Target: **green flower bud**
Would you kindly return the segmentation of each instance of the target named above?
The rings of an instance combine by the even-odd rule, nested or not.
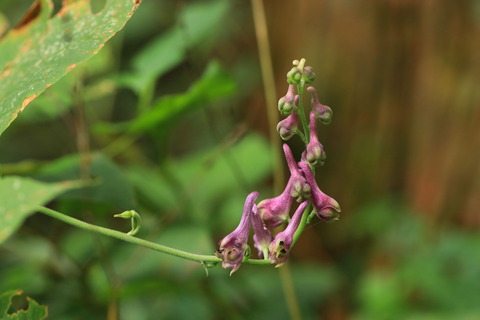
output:
[[[312,96],[311,103],[312,112],[313,111],[316,117],[316,119],[320,120],[321,123],[325,125],[329,125],[332,119],[333,113],[331,108],[327,106],[320,103],[315,89],[315,88],[310,86],[306,89],[311,93]]]
[[[302,76],[302,71],[297,67],[293,67],[287,74],[287,82],[290,84],[297,85],[300,83]]]
[[[304,77],[305,83],[310,84],[315,80],[316,76],[314,72],[313,71],[311,66],[306,66],[303,71],[303,75]]]
[[[294,111],[293,113],[283,120],[278,123],[277,127],[277,131],[282,139],[283,140],[288,140],[296,134],[298,129],[299,118],[297,114]]]
[[[287,93],[284,97],[280,98],[278,102],[278,108],[279,110],[282,115],[290,115],[294,109],[295,103],[295,89],[294,85],[289,85],[289,87]]]

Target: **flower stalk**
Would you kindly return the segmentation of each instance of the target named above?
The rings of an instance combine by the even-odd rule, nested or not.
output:
[[[145,247],[155,251],[167,254],[188,260],[205,264],[211,266],[212,264],[216,264],[222,261],[221,259],[213,255],[201,255],[188,252],[162,245],[135,237],[122,232],[90,224],[46,207],[40,206],[36,208],[36,211],[44,214],[76,227],[89,231],[112,237],[129,243]],[[262,259],[248,259],[243,263],[262,265],[270,263]]]

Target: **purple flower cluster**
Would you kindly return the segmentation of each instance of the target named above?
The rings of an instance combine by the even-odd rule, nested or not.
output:
[[[241,220],[237,228],[223,239],[219,243],[216,256],[222,259],[222,267],[227,268],[232,268],[231,274],[236,271],[244,260],[249,258],[250,250],[248,243],[250,228],[254,230],[253,241],[259,257],[268,260],[277,267],[283,265],[287,260],[298,229],[309,221],[308,217],[316,215],[320,220],[327,221],[338,219],[341,210],[337,201],[321,191],[316,182],[314,172],[316,166],[323,165],[326,157],[323,145],[319,142],[317,128],[317,120],[324,124],[329,124],[332,116],[331,108],[320,104],[314,87],[308,87],[307,91],[312,95],[311,104],[311,110],[308,115],[308,128],[303,128],[306,134],[302,133],[299,127],[301,122],[306,127],[307,120],[304,115],[303,106],[299,105],[299,97],[302,93],[304,85],[313,82],[315,76],[311,67],[305,65],[305,59],[293,62],[294,66],[287,75],[287,82],[290,84],[286,95],[280,99],[278,106],[280,113],[289,116],[278,123],[277,130],[284,141],[298,134],[306,145],[301,157],[301,161],[297,163],[289,146],[284,143],[283,150],[290,173],[290,177],[283,192],[276,197],[262,200],[256,205],[255,202],[259,196],[258,192],[251,192],[246,199]],[[272,236],[273,229],[288,222],[284,230]],[[290,219],[290,214],[294,201],[300,203]]]

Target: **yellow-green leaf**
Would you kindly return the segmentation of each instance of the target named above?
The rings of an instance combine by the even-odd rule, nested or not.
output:
[[[31,9],[17,28],[12,30],[0,40],[0,135],[26,106],[46,89],[79,64],[96,54],[113,35],[122,28],[135,11],[141,0],[107,0],[104,8],[95,14],[91,12],[89,0],[74,0],[64,1],[63,7],[55,16],[51,17],[53,5],[51,0],[36,0]]]

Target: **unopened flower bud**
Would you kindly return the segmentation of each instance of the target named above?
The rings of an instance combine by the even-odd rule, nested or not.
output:
[[[297,113],[293,112],[286,118],[278,123],[277,127],[277,131],[282,139],[284,140],[288,140],[296,134],[298,129],[299,117]]]
[[[313,166],[320,165],[324,164],[326,158],[326,154],[323,148],[323,145],[319,142],[317,133],[316,118],[313,110],[310,114],[310,140],[308,144],[306,149],[302,155],[302,161],[310,163]]]
[[[301,202],[305,200],[310,198],[311,192],[311,188],[310,186],[304,177],[300,172],[296,162],[290,149],[288,145],[284,143],[283,148],[286,160],[290,171],[291,177],[290,176],[291,184],[290,194],[297,202]]]
[[[292,184],[291,192],[291,196],[298,202],[301,202],[310,198],[311,192],[311,188],[308,184],[304,183],[300,180],[295,180]]]
[[[325,162],[326,158],[326,154],[324,150],[321,146],[321,143],[320,145],[312,144],[312,145],[309,149],[310,152],[304,151],[302,154],[301,158],[303,162],[305,162],[309,163],[314,166],[319,165],[319,166],[323,166]]]
[[[292,179],[290,179],[287,184],[284,191],[278,197],[263,200],[258,204],[257,208],[257,212],[266,228],[270,229],[278,226],[288,220],[289,216],[289,213],[293,199],[290,194],[292,183]]]
[[[295,89],[294,85],[289,85],[289,87],[287,93],[284,97],[280,98],[278,102],[278,109],[282,115],[290,115],[294,109],[296,101],[295,96]]]
[[[302,81],[307,84],[313,83],[315,79],[315,74],[313,71],[311,66],[305,66],[306,61],[303,57],[301,60],[294,60],[292,63],[294,67],[287,73],[287,82],[290,84],[299,85]]]
[[[304,201],[306,202],[301,203],[297,209],[285,230],[277,234],[274,239],[269,246],[269,259],[272,264],[276,264],[276,267],[280,267],[285,263],[288,258],[293,241],[294,235],[300,223],[303,214],[308,203],[308,201]]]
[[[316,182],[312,172],[308,164],[302,162],[298,164],[311,188],[312,188],[311,197],[311,201],[314,211],[319,219],[326,221],[334,220],[338,220],[339,214],[341,212],[341,208],[336,200],[330,197],[321,191]]]
[[[313,70],[311,66],[306,66],[304,69],[303,74],[305,81],[306,84],[309,84],[313,83],[316,77],[315,72],[314,74]]]
[[[241,220],[237,228],[223,239],[219,243],[218,248],[215,253],[217,257],[222,259],[222,268],[232,268],[231,275],[239,268],[244,258],[249,256],[250,249],[247,243],[250,229],[252,211],[255,204],[254,203],[258,196],[258,192],[252,192],[247,196],[244,207]]]
[[[314,112],[316,117],[322,124],[327,125],[331,122],[333,114],[332,109],[329,107],[320,103],[316,92],[315,88],[311,86],[310,85],[307,89],[311,94],[312,95],[311,104],[312,112]]]
[[[302,71],[297,67],[293,67],[287,74],[287,82],[290,84],[294,85],[298,85],[300,82],[302,78]]]

